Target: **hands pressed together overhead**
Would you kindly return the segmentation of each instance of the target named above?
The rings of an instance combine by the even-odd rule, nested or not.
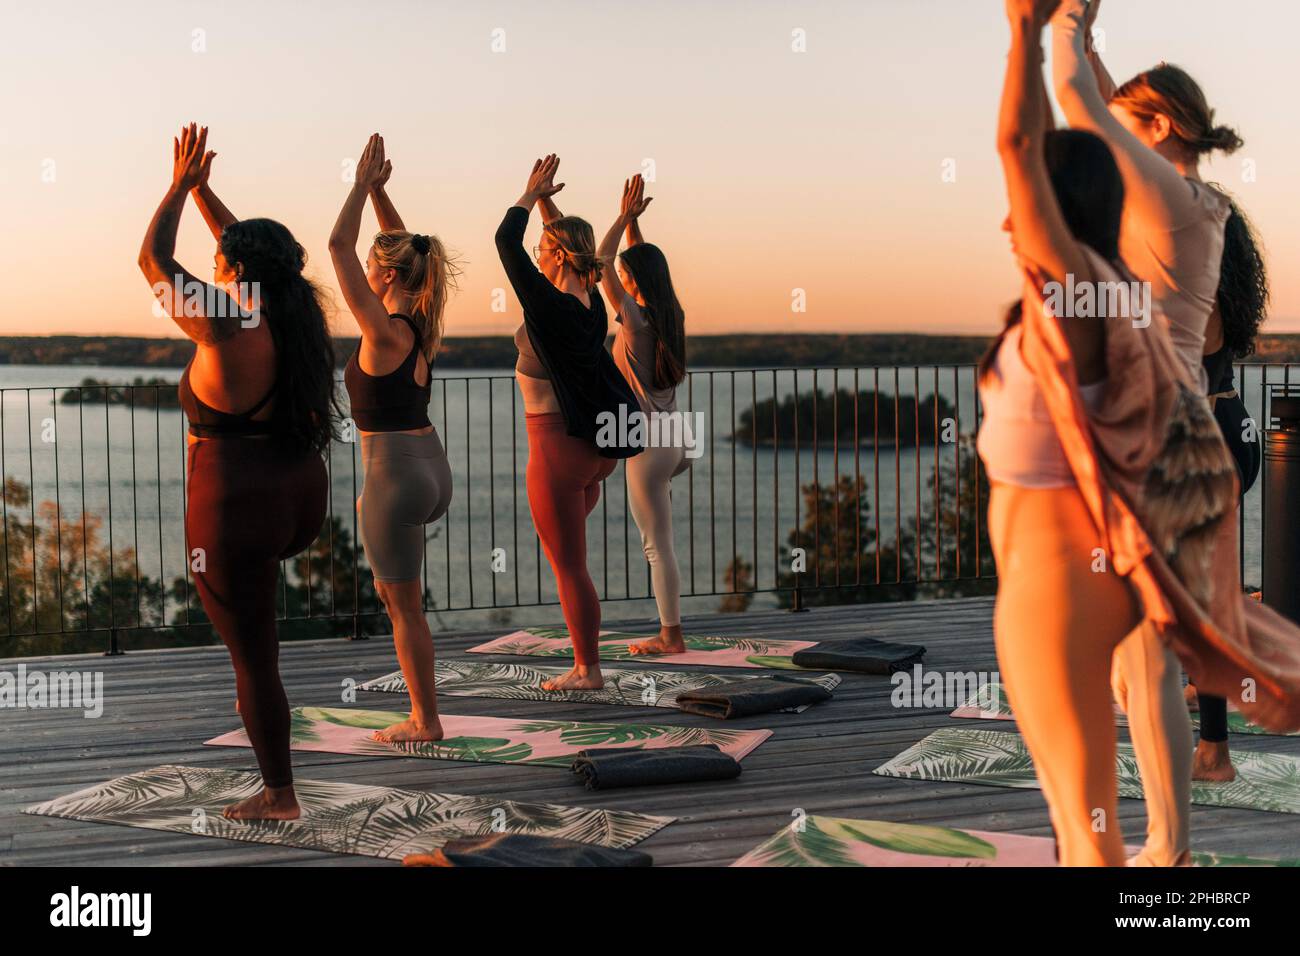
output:
[[[207,127],[198,127],[194,122],[182,128],[179,137],[175,137],[173,143],[173,186],[186,191],[194,189],[206,183],[210,172],[211,162],[217,153],[210,151],[206,151]]]

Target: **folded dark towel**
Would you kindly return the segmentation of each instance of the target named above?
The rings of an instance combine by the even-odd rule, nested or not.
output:
[[[921,661],[926,649],[920,645],[892,643],[863,637],[822,642],[793,654],[791,660],[796,666],[835,671],[848,671],[887,675],[908,668]]]
[[[723,719],[731,719],[808,705],[831,699],[832,693],[824,687],[796,678],[775,676],[771,677],[744,679],[681,693],[676,699],[676,706],[686,712]]]
[[[713,744],[649,749],[637,748],[612,748],[581,751],[571,769],[590,790],[634,786],[730,779],[740,775],[741,767],[737,761]]]
[[[652,865],[652,857],[644,852],[593,845],[565,839],[524,834],[499,833],[453,839],[432,854],[411,854],[402,859],[405,866],[476,867],[512,866],[517,867],[648,867]]]

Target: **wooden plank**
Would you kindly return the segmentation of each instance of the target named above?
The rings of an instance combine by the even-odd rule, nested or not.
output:
[[[889,678],[846,674],[833,700],[798,715],[771,714],[727,724],[741,728],[772,728],[774,735],[745,760],[742,778],[728,782],[588,793],[563,769],[302,753],[293,755],[297,777],[632,810],[678,817],[677,821],[642,845],[663,865],[726,865],[790,822],[795,811],[1045,835],[1051,831],[1041,792],[875,777],[873,768],[952,720],[946,708],[895,708]],[[250,769],[254,760],[247,749],[204,748],[201,742],[238,726],[229,661],[222,647],[139,651],[117,658],[87,655],[22,659],[29,668],[96,671],[104,674],[105,712],[96,720],[65,710],[0,710],[0,764],[7,768],[0,791],[0,863],[19,865],[393,865],[387,861],[22,815],[21,808],[118,776],[166,763]],[[991,597],[958,600],[818,608],[799,614],[771,609],[687,617],[686,631],[740,636],[836,638],[867,634],[925,644],[927,670],[995,671]],[[282,648],[282,672],[293,705],[338,706],[343,680],[363,681],[397,669],[390,638],[365,641],[330,640],[288,643]],[[1193,848],[1274,857],[1300,857],[1300,818],[1242,810],[1193,808]],[[716,725],[707,719],[673,711],[447,696],[443,706],[452,713],[616,721],[647,721],[690,726]],[[460,655],[502,630],[434,634],[440,656]],[[1141,801],[1122,800],[1119,820],[1129,842],[1140,843],[1146,822]],[[1234,737],[1234,747],[1300,754],[1300,738]],[[360,693],[350,706],[398,710],[406,703],[400,695]],[[651,633],[653,620],[608,622],[609,628]],[[651,658],[628,666],[670,666]],[[0,661],[0,669],[12,670],[20,661]],[[1015,724],[999,722],[996,727],[1014,732]]]

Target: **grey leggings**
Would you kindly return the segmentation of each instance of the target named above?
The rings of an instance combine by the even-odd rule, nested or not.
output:
[[[400,582],[418,579],[424,555],[425,525],[438,519],[446,512],[452,498],[452,475],[444,449],[435,430],[421,436],[397,432],[362,435],[364,485],[358,504],[360,537],[375,580],[382,582]]]

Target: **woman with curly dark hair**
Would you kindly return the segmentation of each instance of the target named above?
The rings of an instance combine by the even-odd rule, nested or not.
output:
[[[186,538],[202,607],[230,652],[236,676],[238,708],[263,776],[263,790],[224,810],[233,819],[295,819],[301,814],[291,782],[288,703],[278,670],[278,640],[275,623],[277,566],[315,541],[325,517],[328,489],[322,454],[332,438],[335,406],[334,354],[318,292],[303,274],[305,252],[285,226],[268,219],[237,220],[211,190],[207,182],[214,153],[205,151],[207,131],[190,124],[174,142],[174,179],[147,230],[138,262],[167,313],[198,348],[180,380],[180,403],[189,421]],[[190,192],[218,243],[212,285],[196,278],[175,260],[175,243],[181,213]]]

